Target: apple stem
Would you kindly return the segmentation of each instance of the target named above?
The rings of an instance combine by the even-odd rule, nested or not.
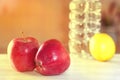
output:
[[[24,32],[22,30],[22,37],[26,43],[26,40]]]
[[[22,36],[24,39],[25,36],[23,30],[22,32]]]

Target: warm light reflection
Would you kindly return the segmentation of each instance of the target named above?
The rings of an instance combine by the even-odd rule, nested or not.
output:
[[[15,8],[18,1],[19,0],[0,0],[0,15],[3,14],[7,13],[11,13]]]

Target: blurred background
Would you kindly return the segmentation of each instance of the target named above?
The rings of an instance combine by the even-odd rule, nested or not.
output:
[[[6,51],[8,44],[13,38],[20,37],[22,36],[22,32],[24,32],[24,35],[27,36],[32,36],[39,40],[40,44],[41,43],[46,40],[53,38],[60,40],[64,45],[67,49],[68,47],[68,40],[69,40],[68,36],[69,28],[68,30],[69,17],[68,19],[69,11],[69,4],[70,0],[0,0],[0,53],[6,53]],[[103,5],[102,6],[102,17],[101,24],[102,22],[101,32],[105,32],[111,35],[115,41],[116,43],[117,48],[117,52],[120,52],[120,1],[118,0],[101,0]]]

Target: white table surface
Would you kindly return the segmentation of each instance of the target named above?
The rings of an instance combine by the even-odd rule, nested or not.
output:
[[[23,72],[25,73],[18,72],[12,68],[9,64],[8,58],[6,54],[0,54],[0,80],[120,80],[120,55],[118,55],[118,54],[113,57],[110,61],[106,62],[101,62],[91,59],[82,59],[76,55],[71,54],[71,64],[68,70],[62,74],[61,75],[53,76],[44,76],[34,71],[30,72]]]

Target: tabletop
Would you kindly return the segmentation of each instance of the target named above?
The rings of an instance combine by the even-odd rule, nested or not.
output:
[[[7,54],[0,54],[0,80],[120,80],[120,54],[116,54],[110,61],[104,62],[97,61],[93,59],[84,59],[79,57],[78,55],[70,54],[71,58],[71,64],[68,70],[67,70],[62,74],[54,76],[44,76],[34,71],[30,72],[18,72],[10,66],[8,59],[8,58]]]

